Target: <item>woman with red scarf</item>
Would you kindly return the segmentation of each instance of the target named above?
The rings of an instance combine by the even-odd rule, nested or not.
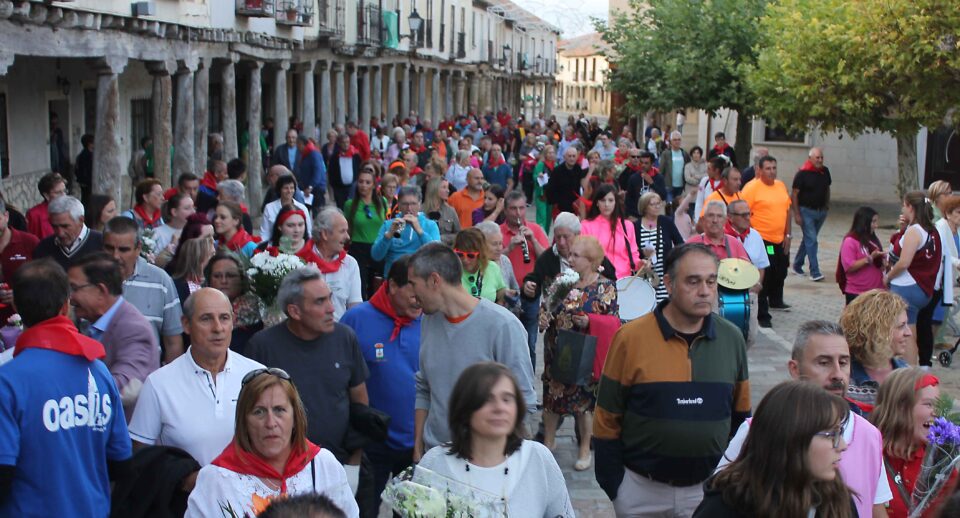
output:
[[[141,230],[148,229],[153,229],[159,227],[164,224],[161,213],[161,207],[164,202],[162,185],[158,180],[150,178],[142,181],[137,185],[135,191],[136,205],[132,209],[125,211],[122,215],[132,219],[137,222],[138,226]]]
[[[359,517],[359,510],[343,468],[331,452],[312,443],[306,438],[307,424],[304,407],[297,391],[286,372],[277,368],[251,370],[244,378],[236,407],[236,426],[234,438],[214,461],[200,470],[194,490],[190,495],[185,516],[191,518],[222,516],[255,516],[261,513],[275,498],[317,492],[327,496],[350,518]]]
[[[289,205],[281,208],[274,223],[270,240],[263,242],[256,247],[256,253],[266,252],[274,256],[283,253],[296,255],[306,261],[310,260],[314,244],[309,235],[309,230],[306,226],[306,215],[304,211],[294,206]]]
[[[358,150],[350,144],[349,135],[343,133],[337,137],[337,143],[335,154],[330,160],[327,167],[329,180],[337,207],[342,210],[351,193],[355,188],[355,183],[359,173],[362,160]]]
[[[218,238],[218,246],[227,248],[232,251],[241,253],[248,258],[252,256],[257,244],[260,240],[246,232],[242,225],[242,209],[238,203],[230,201],[221,201],[217,206],[213,223],[214,229]]]

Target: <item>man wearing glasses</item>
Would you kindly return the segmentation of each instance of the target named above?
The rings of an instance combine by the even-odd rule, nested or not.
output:
[[[762,286],[765,270],[770,264],[769,258],[766,252],[762,237],[750,224],[751,211],[746,201],[736,200],[730,203],[727,208],[727,221],[723,231],[728,235],[735,238],[741,242],[749,257],[752,264],[760,270],[760,278],[757,285],[750,289],[750,320],[747,341],[748,348],[754,344],[758,327],[758,294]]]

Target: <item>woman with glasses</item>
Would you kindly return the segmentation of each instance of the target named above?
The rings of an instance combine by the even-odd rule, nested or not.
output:
[[[486,299],[499,304],[504,304],[504,295],[507,287],[498,264],[489,260],[489,249],[483,233],[476,228],[464,229],[458,233],[454,242],[454,251],[459,258],[463,267],[462,276],[462,283],[465,289],[474,297]]]
[[[235,431],[233,439],[213,462],[200,470],[194,490],[190,495],[185,516],[191,518],[257,515],[275,499],[306,493],[318,493],[327,496],[350,517],[359,517],[359,510],[343,468],[331,452],[312,443],[306,438],[307,422],[304,407],[297,390],[284,370],[274,368],[250,370],[244,377],[236,406]]]
[[[438,224],[441,240],[445,245],[452,246],[457,234],[461,230],[459,217],[456,211],[447,201],[451,193],[449,181],[444,178],[432,178],[426,185],[423,207],[423,211],[432,220]]]
[[[376,169],[369,161],[361,168],[356,181],[356,191],[354,197],[346,201],[344,208],[344,213],[348,224],[350,236],[349,254],[356,259],[360,270],[361,284],[361,291],[364,301],[370,296],[369,289],[375,276],[381,271],[381,266],[372,258],[371,249],[377,237],[377,232],[387,218],[388,205],[386,199],[376,191]]]
[[[640,197],[638,204],[638,213],[642,216],[635,224],[636,240],[646,261],[652,263],[652,267],[660,281],[655,287],[657,303],[668,297],[663,281],[665,259],[675,245],[681,245],[684,241],[673,220],[664,214],[664,202],[656,192],[649,191]]]
[[[592,463],[592,456],[590,446],[592,431],[592,415],[596,402],[597,383],[586,385],[571,385],[554,380],[551,376],[551,368],[558,359],[558,343],[561,330],[569,330],[578,333],[587,333],[590,328],[591,318],[601,315],[610,315],[619,320],[616,284],[601,275],[600,271],[604,256],[603,248],[594,236],[578,236],[573,240],[567,261],[580,278],[565,295],[558,293],[559,287],[555,285],[547,288],[545,302],[540,308],[539,325],[544,334],[543,411],[544,425],[544,445],[553,451],[559,416],[574,415],[580,441],[575,470],[582,471],[589,469]]]
[[[206,264],[204,271],[204,279],[207,286],[219,290],[227,296],[232,306],[234,321],[230,347],[232,351],[243,354],[247,342],[253,335],[264,328],[260,312],[260,300],[252,290],[241,258],[232,252],[221,250],[214,255]]]
[[[739,457],[717,473],[704,484],[704,499],[694,513],[693,518],[742,517],[789,517],[850,518],[858,516],[851,492],[843,481],[838,467],[842,452],[847,449],[841,430],[850,412],[843,399],[812,383],[801,381],[791,381],[779,384],[769,391],[758,406]]]
[[[940,395],[939,382],[937,377],[919,368],[911,367],[898,370],[892,374],[881,384],[877,398],[877,404],[869,419],[880,431],[883,442],[883,458],[893,498],[888,504],[887,515],[892,518],[904,518],[910,515],[911,507],[908,501],[918,481],[921,465],[925,455],[931,426],[936,416],[935,409],[936,402]],[[937,511],[944,499],[952,493],[957,481],[957,472],[954,468],[948,481],[934,497],[931,504],[920,516],[924,518],[938,516]]]

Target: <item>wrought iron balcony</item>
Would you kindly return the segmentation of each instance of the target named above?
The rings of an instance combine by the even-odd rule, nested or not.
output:
[[[312,24],[314,12],[313,0],[281,0],[276,11],[276,20],[278,24],[293,26],[308,26]]]
[[[236,0],[236,14],[251,17],[274,17],[274,0]]]
[[[360,2],[358,7],[357,26],[357,42],[359,45],[376,46],[381,46],[383,39],[383,33],[382,14],[379,5],[368,4],[364,6],[364,2]]]

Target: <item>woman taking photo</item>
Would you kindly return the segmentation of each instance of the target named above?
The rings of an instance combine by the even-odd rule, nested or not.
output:
[[[883,270],[885,253],[879,239],[875,233],[879,223],[878,213],[870,207],[861,207],[855,212],[851,228],[844,238],[841,247],[837,272],[842,291],[848,304],[860,294],[870,290],[883,288]]]
[[[136,186],[135,193],[136,205],[131,209],[121,214],[136,221],[140,229],[153,229],[158,227],[163,224],[161,209],[164,201],[163,194],[163,189],[161,183],[155,179],[149,178],[142,181]]]
[[[591,325],[591,315],[611,315],[619,319],[616,284],[600,275],[600,267],[604,257],[603,249],[594,236],[579,236],[573,240],[568,259],[570,266],[579,276],[579,280],[562,300],[555,300],[551,303],[541,305],[539,319],[540,330],[544,332],[544,369],[542,377],[544,385],[543,401],[544,445],[552,451],[555,446],[555,436],[560,415],[573,415],[580,440],[578,458],[574,466],[575,470],[582,471],[590,468],[592,461],[590,446],[592,431],[592,414],[596,401],[596,382],[586,386],[566,384],[553,380],[550,374],[552,365],[558,361],[558,339],[560,330],[569,330],[585,334]],[[557,288],[547,288],[548,293]]]
[[[259,239],[247,233],[242,226],[242,211],[239,204],[229,201],[220,201],[216,208],[213,226],[218,238],[218,246],[225,247],[232,251],[241,253],[248,258],[252,256]]]
[[[117,215],[117,206],[115,201],[110,195],[98,194],[92,194],[86,208],[84,222],[91,230],[95,230],[99,232],[103,231],[105,223]],[[11,217],[11,227],[13,221]],[[8,213],[10,209],[8,205]]]
[[[660,282],[655,287],[657,303],[667,298],[667,294],[663,281],[665,259],[674,246],[682,244],[683,239],[673,220],[663,214],[664,202],[656,192],[649,191],[640,197],[638,204],[638,211],[641,217],[635,224],[636,240],[646,261],[652,263],[652,267]]]
[[[434,447],[425,454],[417,465],[488,494],[507,507],[505,516],[529,518],[574,518],[574,513],[562,473],[549,449],[536,442],[522,439],[525,434],[523,420],[527,407],[515,377],[506,366],[491,361],[472,365],[463,371],[453,389],[449,403],[450,444]]]
[[[935,404],[940,395],[938,378],[918,368],[912,367],[895,371],[880,387],[875,408],[869,419],[880,431],[883,441],[883,457],[889,483],[893,496],[887,507],[887,515],[891,518],[906,518],[912,510],[909,502],[904,502],[904,494],[909,499],[917,482],[928,442],[930,427],[935,418]],[[925,518],[937,516],[937,510],[943,500],[951,494],[956,484],[957,473],[954,469],[949,480],[932,500],[932,504],[923,511],[921,516]]]
[[[441,241],[448,246],[452,246],[457,234],[461,230],[459,217],[455,210],[447,203],[450,193],[450,182],[444,178],[433,178],[426,185],[425,196],[423,206],[423,212],[432,220],[436,222],[439,228]]]
[[[242,386],[236,406],[235,434],[233,440],[213,462],[201,469],[188,502],[186,518],[257,515],[275,498],[306,493],[321,493],[328,497],[350,517],[359,517],[359,511],[344,470],[331,452],[312,443],[306,437],[307,421],[302,401],[288,374],[280,368],[261,368],[249,372],[242,380]]]
[[[904,196],[901,212],[901,230],[892,237],[891,261],[895,263],[884,278],[884,285],[904,299],[908,305],[908,317],[916,342],[911,344],[905,358],[909,363],[930,367],[933,347],[932,317],[938,295],[942,245],[932,219],[932,205],[925,201],[925,192],[913,191]]]
[[[375,169],[372,164],[368,163],[361,168],[356,181],[356,189],[354,197],[345,202],[344,213],[348,223],[351,241],[349,247],[349,252],[357,261],[360,271],[362,296],[365,301],[371,294],[368,289],[372,284],[374,278],[383,268],[371,257],[371,248],[377,237],[377,232],[387,218],[388,207],[387,202],[376,190],[376,182]]]
[[[779,384],[768,392],[758,406],[739,457],[717,473],[704,484],[704,500],[693,514],[693,518],[752,517],[833,518],[854,518],[857,513],[851,493],[840,476],[838,465],[843,451],[847,448],[842,435],[842,427],[849,414],[849,408],[843,399],[809,382],[792,381]]]
[[[475,225],[483,221],[491,221],[498,224],[502,224],[505,220],[504,207],[504,188],[497,184],[492,184],[486,189],[482,206],[474,210],[472,214],[472,224]]]
[[[507,287],[499,267],[496,263],[489,260],[488,248],[483,234],[479,229],[471,228],[460,231],[455,238],[454,251],[459,258],[463,267],[462,278],[462,283],[465,289],[473,296],[477,298],[483,298],[500,304],[504,303],[504,293]]]
[[[617,188],[613,185],[604,184],[598,187],[591,199],[591,207],[587,214],[587,219],[582,222],[581,234],[595,236],[603,248],[606,256],[614,266],[617,278],[629,276],[638,271],[643,264],[640,257],[636,241],[636,235],[633,222],[626,219],[626,214],[620,198],[617,194]]]
[[[230,301],[233,309],[234,323],[230,346],[231,350],[242,355],[248,340],[257,332],[263,329],[264,325],[262,321],[259,306],[261,300],[251,291],[249,279],[246,275],[243,263],[239,256],[232,252],[221,250],[210,259],[203,270],[203,275],[206,285],[220,291],[226,295]]]

